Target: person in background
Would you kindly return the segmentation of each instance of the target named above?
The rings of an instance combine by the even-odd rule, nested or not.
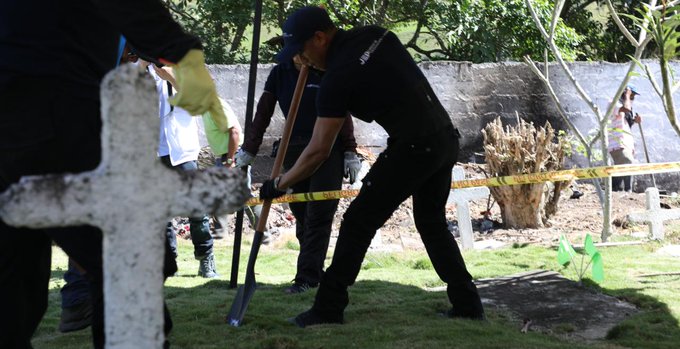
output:
[[[218,167],[225,167],[229,168],[234,167],[234,157],[236,152],[242,141],[241,133],[242,131],[240,124],[231,106],[224,100],[220,97],[220,101],[227,120],[227,132],[222,132],[213,119],[210,112],[203,113],[202,117],[205,133],[208,143],[215,158],[215,165]]]
[[[68,264],[68,268],[63,277],[65,283],[60,290],[61,302],[61,307],[60,322],[58,326],[58,330],[63,333],[67,333],[81,330],[90,326],[92,319],[92,303],[90,297],[90,284],[84,270],[76,264],[73,260],[69,259]],[[136,63],[138,58],[131,50],[127,41],[121,38],[121,42],[123,49],[120,51],[119,64]]]
[[[116,66],[121,34],[149,56],[172,66],[181,73],[180,86],[193,86],[174,97],[173,103],[198,115],[210,109],[220,113],[215,87],[204,64],[204,57],[199,39],[184,32],[159,0],[87,1],[5,0],[0,7],[0,127],[3,132],[0,142],[0,193],[24,176],[82,172],[96,169],[101,159],[100,84],[105,74]],[[70,258],[84,269],[91,286],[93,347],[104,347],[102,241],[102,230],[92,226],[79,226],[64,228],[33,229],[12,227],[0,221],[0,349],[31,348],[31,339],[47,308],[53,242],[60,246]],[[166,258],[164,276],[173,273],[177,266],[172,258]],[[166,307],[165,330],[169,333],[172,324]]]
[[[160,67],[144,60],[140,59],[140,66],[148,71],[155,80],[159,99],[160,133],[159,138],[158,155],[161,161],[165,166],[182,171],[193,171],[198,170],[198,158],[200,151],[197,120],[184,109],[172,106],[169,101],[176,89],[177,83],[170,67]],[[213,248],[214,242],[210,232],[209,215],[204,215],[200,217],[189,217],[190,236],[194,247],[194,258],[199,261],[198,275],[205,278],[215,278],[219,276],[217,272]],[[177,257],[177,245],[176,236],[172,224],[168,222],[166,233],[173,254]],[[227,121],[223,111],[223,106],[220,102],[220,114],[211,115],[216,119],[221,118],[223,119],[213,122],[226,130]]]
[[[301,293],[318,286],[322,276],[335,213],[339,200],[325,200],[289,204],[290,208],[296,220],[296,234],[300,247],[297,263],[297,271],[292,285],[283,290],[289,294]],[[269,126],[277,101],[284,117],[287,117],[301,65],[297,60],[287,59],[274,67],[268,77],[262,94],[258,102],[252,127],[247,130],[244,143],[236,154],[236,167],[243,167],[252,164],[262,142],[264,134]],[[312,176],[291,186],[293,193],[300,193],[337,190],[341,189],[343,174],[347,174],[351,183],[355,181],[361,166],[356,150],[356,143],[353,132],[353,123],[350,114],[345,114],[342,131],[338,140],[333,142],[331,153]],[[315,103],[321,77],[320,73],[311,71],[308,76],[293,128],[287,152],[284,161],[284,169],[290,169],[310,142],[314,128],[317,113]]]
[[[632,126],[636,123],[641,123],[641,117],[637,114],[633,114],[633,102],[636,95],[639,95],[633,85],[627,85],[619,100],[621,104],[620,108],[614,112],[610,118],[610,124],[608,129],[609,135],[608,151],[615,165],[626,164],[632,164],[635,159],[635,142],[632,133]],[[632,176],[612,176],[612,190],[632,192]]]
[[[343,324],[345,308],[349,305],[348,287],[354,284],[373,236],[405,199],[412,197],[415,223],[436,272],[447,285],[447,294],[452,306],[446,313],[449,317],[482,320],[486,318],[478,292],[454,238],[447,228],[445,207],[450,191],[452,169],[457,159],[460,136],[423,73],[395,34],[379,26],[366,26],[346,31],[336,28],[325,9],[309,6],[296,10],[283,24],[285,46],[278,56],[281,61],[287,61],[297,55],[302,63],[324,71],[317,94],[316,105],[318,114],[311,139],[295,164],[282,175],[263,183],[260,193],[261,199],[271,199],[285,194],[286,190],[314,174],[322,163],[331,157],[336,137],[344,126],[348,112],[366,122],[376,121],[388,134],[387,146],[363,179],[363,186],[344,214],[331,264],[323,275],[312,308],[290,320],[300,327],[330,323]]]

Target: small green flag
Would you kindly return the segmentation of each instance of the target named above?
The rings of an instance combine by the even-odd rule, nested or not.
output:
[[[602,258],[600,253],[599,252],[595,252],[593,256],[592,254],[591,260],[592,268],[592,274],[593,280],[597,281],[598,282],[602,282],[604,279],[604,271]]]
[[[561,265],[565,265],[570,262],[576,253],[571,245],[564,235],[561,235],[559,244],[557,257],[558,261]]]
[[[598,251],[596,247],[594,245],[592,238],[590,234],[587,234],[585,238],[584,245],[585,251],[589,256],[593,257]]]

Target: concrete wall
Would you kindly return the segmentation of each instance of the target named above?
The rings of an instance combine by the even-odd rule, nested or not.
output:
[[[544,85],[525,64],[515,62],[501,63],[473,64],[466,62],[433,62],[420,65],[455,124],[461,130],[463,153],[460,160],[465,161],[476,151],[481,151],[482,136],[480,130],[490,121],[500,116],[505,123],[516,124],[516,114],[525,119],[542,126],[547,119],[556,129],[567,129]],[[670,126],[659,98],[648,81],[642,77],[633,77],[631,81],[641,95],[636,98],[633,109],[643,117],[643,127],[651,162],[680,161],[680,139]],[[569,65],[573,74],[594,101],[604,113],[629,65],[600,62],[577,62]],[[584,134],[597,127],[593,112],[581,99],[559,65],[551,64],[549,68],[551,81],[570,118]],[[229,101],[243,122],[245,114],[248,76],[248,65],[215,65],[210,67],[217,84],[220,95]],[[386,142],[386,134],[377,124],[367,124],[355,119],[356,136],[360,145],[382,147]],[[259,65],[256,98],[260,96],[265,80],[272,65]],[[270,135],[277,137],[284,124],[279,110],[270,127]],[[638,130],[634,127],[638,162],[646,162]],[[654,61],[648,61],[658,80],[658,64]],[[674,62],[673,67],[680,73],[680,62]],[[680,102],[680,92],[675,92],[675,100]],[[272,140],[265,139],[265,148]],[[678,177],[671,181],[679,182]]]

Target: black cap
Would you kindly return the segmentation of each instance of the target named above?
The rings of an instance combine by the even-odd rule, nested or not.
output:
[[[299,9],[289,16],[283,25],[283,35],[284,47],[276,56],[278,62],[285,62],[290,60],[301,51],[306,40],[310,39],[316,31],[324,31],[335,26],[334,25],[325,9],[315,6],[307,6]]]

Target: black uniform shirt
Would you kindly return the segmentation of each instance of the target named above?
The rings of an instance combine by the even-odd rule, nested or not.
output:
[[[317,116],[315,103],[321,77],[318,72],[310,71],[308,75],[291,136],[291,140],[302,139],[309,140],[313,132],[315,121]],[[295,66],[292,62],[276,65],[271,71],[265,84],[264,90],[274,95],[285,118],[287,118],[299,73]]]
[[[14,77],[24,77],[28,76],[53,79],[59,83],[58,87],[78,96],[99,100],[99,84],[105,74],[116,66],[118,48],[121,32],[137,48],[149,56],[176,62],[191,48],[201,48],[200,42],[196,37],[186,34],[178,24],[173,21],[167,9],[158,0],[128,0],[106,1],[76,0],[61,1],[47,0],[3,0],[0,7],[0,87]]]
[[[196,37],[186,34],[179,25],[173,21],[167,9],[158,0],[128,0],[106,1],[78,0],[57,1],[53,0],[1,0],[0,5],[0,96],[6,106],[0,114],[0,128],[5,134],[0,140],[0,149],[18,147],[36,143],[52,136],[56,129],[55,124],[63,124],[62,120],[52,120],[54,114],[63,117],[64,111],[54,111],[53,100],[58,91],[61,100],[81,99],[98,102],[100,83],[105,74],[116,66],[121,33],[137,48],[149,57],[166,59],[171,62],[178,62],[191,48],[201,48],[200,42]],[[98,121],[99,114],[66,113],[68,118],[76,124],[90,124]],[[36,103],[8,106],[6,100],[23,100],[29,95]]]
[[[379,26],[369,26],[346,31],[338,30],[327,53],[326,71],[322,80],[317,102],[319,117],[344,117],[348,111],[354,116],[366,122],[375,121],[383,127],[391,137],[403,138],[425,136],[451,124],[449,117],[432,90],[424,75],[405,48],[394,34]]]

